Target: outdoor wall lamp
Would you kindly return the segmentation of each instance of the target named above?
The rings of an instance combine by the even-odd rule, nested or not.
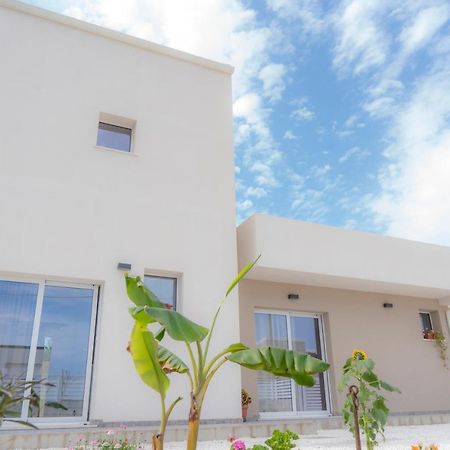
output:
[[[394,305],[391,303],[383,303],[383,308],[393,308]]]
[[[118,271],[119,270],[130,271],[132,267],[132,265],[128,263],[120,262],[119,262],[117,266]]]
[[[293,293],[289,293],[288,295],[288,299],[291,300],[298,300],[299,298],[299,294]]]

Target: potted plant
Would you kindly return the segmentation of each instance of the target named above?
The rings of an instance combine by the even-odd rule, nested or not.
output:
[[[434,340],[435,338],[435,334],[433,330],[432,330],[427,329],[423,330],[423,338],[427,340]]]
[[[248,393],[245,389],[241,389],[241,400],[242,412],[242,416],[243,422],[246,422],[248,410],[248,405],[252,403],[252,399]]]

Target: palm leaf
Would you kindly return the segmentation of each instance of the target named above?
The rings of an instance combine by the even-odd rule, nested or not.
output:
[[[160,365],[158,354],[158,344],[151,332],[147,330],[145,325],[136,321],[131,334],[130,343],[130,351],[136,370],[144,383],[162,395],[164,399],[169,387],[170,382]]]
[[[165,328],[165,330],[174,340],[186,342],[200,342],[206,337],[209,331],[208,329],[191,321],[181,314],[175,311],[164,308],[145,307],[143,311],[153,320],[157,322]]]
[[[225,296],[226,297],[231,293],[234,288],[241,280],[241,279],[245,277],[247,273],[251,270],[258,261],[260,259],[261,255],[259,255],[254,261],[248,264],[241,270],[233,281],[232,281],[227,290]]]
[[[270,347],[243,350],[226,356],[228,360],[250,369],[264,371],[276,376],[291,378],[298,384],[304,386],[312,387],[315,383],[313,375],[323,372],[329,368],[329,364],[316,358],[304,353],[300,353],[280,348]]]
[[[169,350],[163,346],[159,345],[158,352],[158,357],[159,363],[162,369],[166,373],[170,373],[174,372],[179,373],[186,373],[190,368],[177,356]]]
[[[157,296],[148,289],[142,282],[139,276],[135,277],[131,277],[126,273],[125,277],[127,293],[130,300],[138,306],[147,306],[163,308],[166,306],[157,298]]]

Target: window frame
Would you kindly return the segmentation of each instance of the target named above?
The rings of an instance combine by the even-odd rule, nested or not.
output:
[[[430,326],[431,324],[431,329],[427,331],[436,331],[434,326],[432,317],[432,313],[429,311],[420,310],[419,313],[420,322],[421,328],[422,333],[428,330],[425,329],[427,328],[424,328],[424,324],[422,318],[422,314],[427,314],[429,318]]]
[[[147,277],[151,278],[155,278],[171,280],[175,280],[175,286],[173,290],[174,300],[173,305],[171,309],[174,311],[179,311],[179,294],[180,276],[177,274],[159,272],[161,273],[150,271],[144,273],[144,286],[145,284],[145,280]]]
[[[28,412],[29,400],[22,402],[21,413],[17,419],[24,420],[36,425],[54,423],[54,424],[67,423],[86,423],[89,418],[89,414],[93,377],[93,370],[97,323],[98,317],[98,309],[100,289],[100,285],[88,282],[82,283],[67,281],[45,279],[23,276],[24,277],[6,276],[0,275],[0,280],[8,282],[38,284],[38,290],[36,298],[36,304],[34,313],[32,333],[30,343],[30,352],[28,357],[26,375],[26,381],[31,381],[33,378],[37,351],[37,347],[46,286],[68,287],[89,289],[93,289],[89,335],[88,351],[86,361],[86,369],[83,398],[82,414],[78,416],[48,417],[29,417]],[[15,428],[16,425],[7,423],[2,426],[7,428]]]
[[[318,319],[319,327],[321,358],[324,361],[329,361],[327,345],[327,334],[325,328],[325,313],[296,311],[282,309],[280,310],[274,310],[265,308],[255,307],[253,310],[253,315],[255,339],[256,346],[256,326],[255,317],[257,313],[264,314],[277,315],[286,317],[287,325],[288,349],[292,351],[292,327],[291,318],[296,317],[305,317]],[[268,420],[302,418],[311,418],[326,417],[330,416],[333,409],[333,403],[331,391],[331,383],[329,371],[326,371],[323,375],[325,394],[326,410],[318,411],[298,411],[296,407],[296,394],[294,386],[295,382],[291,379],[292,399],[293,411],[273,412],[259,412],[260,419]]]
[[[132,155],[136,156],[134,149],[135,145],[136,127],[136,120],[117,115],[109,114],[111,113],[100,112],[98,116],[96,130],[95,143],[94,147],[100,150],[106,150],[111,151],[117,153],[128,155]],[[106,146],[99,144],[98,139],[100,124],[108,125],[109,126],[124,129],[130,131],[129,138],[129,143],[128,150],[111,147]]]
[[[116,151],[118,151],[126,153],[131,153],[133,137],[133,129],[131,128],[99,120],[98,124],[97,133],[97,141],[96,146],[98,147]],[[128,147],[128,149],[122,149],[108,146],[99,144],[98,139],[98,133],[101,127],[101,125],[105,125],[111,127],[129,131],[129,133],[122,133],[128,136],[129,136]]]

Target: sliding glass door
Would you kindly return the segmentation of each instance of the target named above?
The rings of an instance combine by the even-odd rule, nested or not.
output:
[[[287,378],[275,377],[264,372],[258,372],[258,387],[259,409],[262,416],[326,415],[329,411],[328,386],[326,377],[322,374],[315,377],[315,385],[309,389],[299,385]],[[299,352],[308,353],[320,359],[325,359],[322,321],[320,315],[312,314],[298,314],[260,311],[255,313],[256,335],[256,342],[258,347],[272,346],[295,350]]]
[[[37,419],[38,421],[83,420],[87,419],[89,389],[91,372],[94,327],[97,298],[97,287],[43,282],[32,283],[2,280],[0,284],[0,370],[6,379],[46,380],[52,385],[36,387],[35,391],[39,398],[38,407],[29,408],[27,401],[23,403],[21,410],[16,412],[24,419]]]

